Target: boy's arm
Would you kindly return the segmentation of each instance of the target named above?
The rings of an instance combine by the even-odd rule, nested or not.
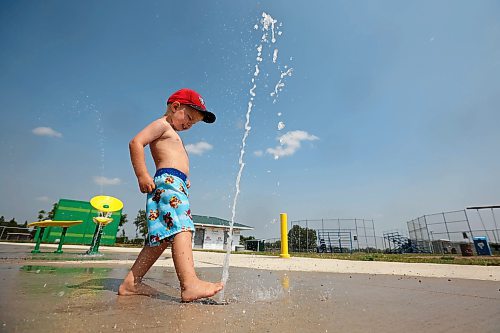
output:
[[[145,162],[144,147],[163,135],[167,129],[167,125],[164,119],[162,118],[151,123],[141,131],[130,141],[129,146],[131,160],[134,171],[138,179],[140,189],[142,193],[150,193],[156,188],[153,179],[149,174]]]

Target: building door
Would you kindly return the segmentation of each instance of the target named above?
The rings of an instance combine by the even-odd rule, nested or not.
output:
[[[196,228],[195,230],[194,243],[194,248],[203,248],[205,233],[205,229],[200,228]]]

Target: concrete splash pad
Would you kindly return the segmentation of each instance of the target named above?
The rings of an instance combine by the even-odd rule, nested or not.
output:
[[[365,274],[348,274],[240,268],[231,268],[226,295],[229,305],[214,305],[209,302],[180,303],[177,277],[172,267],[153,267],[144,280],[161,293],[156,299],[142,296],[121,297],[115,294],[130,265],[100,262],[49,264],[44,262],[0,260],[0,277],[2,285],[0,292],[0,328],[6,332],[21,332],[35,330],[42,332],[61,331],[82,332],[140,331],[165,332],[284,332],[356,332],[377,331],[381,332],[461,331],[497,332],[500,325],[500,284],[494,281]],[[220,278],[221,268],[205,266],[197,269],[198,274],[205,279],[214,281]]]

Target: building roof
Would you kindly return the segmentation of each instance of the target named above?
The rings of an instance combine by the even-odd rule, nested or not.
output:
[[[230,221],[229,221],[215,217],[197,215],[193,215],[193,221],[195,226],[204,226],[221,227],[225,227],[229,228],[230,226]],[[248,230],[253,230],[253,227],[234,222],[233,229]]]

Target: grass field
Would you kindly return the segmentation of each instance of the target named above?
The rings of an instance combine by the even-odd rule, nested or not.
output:
[[[500,266],[500,256],[477,256],[469,257],[446,255],[420,254],[398,254],[364,253],[360,252],[351,254],[341,253],[312,253],[298,252],[289,254],[293,257],[303,257],[325,259],[339,259],[344,260],[367,261],[401,262],[412,263],[425,263],[448,264],[472,265],[493,266]],[[82,256],[82,254],[71,253],[60,255],[49,253],[28,256],[27,260],[55,260],[59,261],[70,260],[92,260],[99,261],[112,259],[108,255],[94,256]],[[231,252],[236,255],[243,254],[263,255],[272,256],[279,256],[278,252],[248,252]],[[225,251],[205,250],[196,250],[194,251],[215,252],[223,253]]]
[[[312,253],[298,252],[289,254],[293,257],[303,257],[327,259],[355,260],[358,261],[376,261],[395,262],[418,263],[454,264],[467,265],[500,266],[500,256],[476,256],[468,257],[448,255],[420,254],[394,254],[372,253],[367,253],[359,252],[350,254],[346,253]],[[262,255],[279,255],[279,253],[273,252],[243,252],[249,254]],[[234,252],[235,254],[242,253],[242,252]]]
[[[500,266],[500,255],[488,256],[476,256],[466,257],[458,255],[417,254],[396,254],[374,253],[357,252],[351,253],[327,253],[305,252],[293,252],[289,254],[293,257],[303,257],[325,259],[333,259],[363,261],[376,261],[395,262],[418,263],[452,264],[467,265],[496,266]],[[70,250],[62,254],[55,254],[51,252],[42,253],[34,255],[29,254],[22,260],[31,260],[42,261],[51,260],[63,261],[68,260],[72,261],[87,260],[103,261],[111,259],[113,256],[107,253],[103,253],[103,255],[93,256],[83,256],[81,252],[76,253]],[[241,252],[231,252],[236,255],[243,254],[274,256],[279,256],[279,252],[256,252],[245,251]],[[130,245],[116,244],[115,247],[141,248],[143,245]],[[216,250],[209,250],[193,249],[194,251],[213,252],[223,253],[226,251]]]

